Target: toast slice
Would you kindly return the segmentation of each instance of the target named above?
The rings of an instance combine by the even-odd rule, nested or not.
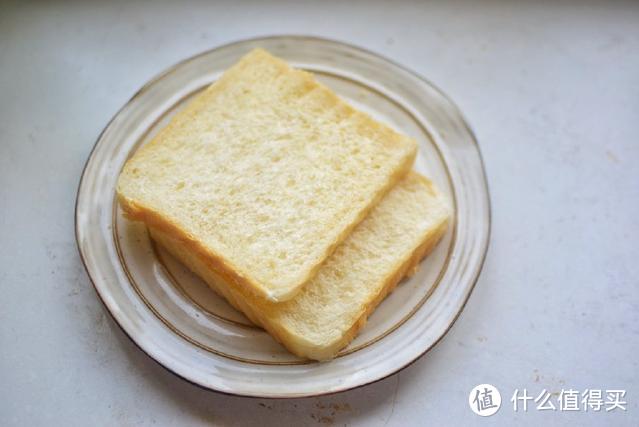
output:
[[[159,229],[149,227],[152,238],[208,283],[210,287],[241,311],[252,321],[265,329],[291,352],[302,357],[318,360],[330,359],[353,339],[366,322],[368,316],[405,275],[412,274],[423,257],[433,249],[446,230],[449,217],[448,204],[429,181],[416,173],[411,172],[392,189],[327,260],[313,279],[291,300],[279,303],[266,301],[228,283],[215,272],[200,253],[191,251],[187,243]]]
[[[296,70],[259,48],[249,53],[173,118],[169,124],[148,144],[139,149],[124,167],[119,178],[117,192],[120,203],[129,219],[140,220],[179,239],[231,284],[274,302],[290,299],[313,277],[322,263],[392,186],[409,171],[416,153],[416,143],[349,106],[307,72]]]

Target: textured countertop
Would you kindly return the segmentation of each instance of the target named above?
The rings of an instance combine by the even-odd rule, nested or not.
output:
[[[639,3],[605,2],[441,2],[228,2],[200,3],[82,2],[0,3],[0,271],[0,425],[78,425],[357,425],[376,426],[522,424],[638,425],[639,419],[639,23]],[[202,390],[171,375],[136,348],[110,319],[98,299],[80,262],[74,239],[73,217],[76,188],[85,161],[101,129],[134,92],[154,75],[183,58],[230,41],[257,36],[288,33],[317,35],[341,40],[379,52],[427,77],[455,100],[475,130],[483,152],[491,192],[493,219],[491,245],[480,280],[461,317],[440,344],[410,367],[379,383],[333,396],[285,401],[238,398]],[[543,390],[625,389],[628,410],[606,412],[514,411],[510,399],[516,388],[536,396]],[[473,414],[467,403],[471,388],[487,382],[500,389],[503,401],[500,412],[486,419]]]

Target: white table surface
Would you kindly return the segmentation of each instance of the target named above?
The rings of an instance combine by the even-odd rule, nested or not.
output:
[[[359,425],[374,426],[526,424],[638,425],[639,413],[639,3],[519,2],[420,3],[378,2],[225,2],[212,3],[50,2],[39,4],[0,3],[0,312],[0,426],[225,425]],[[110,319],[98,299],[81,264],[74,239],[73,215],[76,189],[83,165],[97,136],[121,105],[148,79],[179,60],[209,48],[243,38],[283,33],[312,34],[350,42],[383,54],[431,79],[456,101],[477,133],[486,163],[493,208],[493,229],[489,253],[479,283],[457,323],[437,347],[401,373],[364,388],[327,397],[277,401],[232,397],[203,390],[173,376],[137,349]],[[515,388],[533,392],[591,388],[627,390],[628,410],[606,413],[514,412],[509,401]],[[488,419],[471,413],[466,400],[472,387],[485,381],[500,388],[504,402],[500,411]]]

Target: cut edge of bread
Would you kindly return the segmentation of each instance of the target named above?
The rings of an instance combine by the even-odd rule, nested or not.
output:
[[[412,276],[418,269],[421,260],[433,250],[445,234],[450,221],[450,215],[442,218],[440,223],[435,227],[427,230],[421,238],[421,243],[415,247],[407,257],[397,262],[392,274],[388,276],[379,292],[371,295],[370,299],[361,305],[360,312],[350,328],[336,339],[327,344],[320,345],[296,334],[292,334],[287,328],[279,324],[270,322],[262,316],[259,310],[259,300],[247,301],[247,296],[242,294],[241,290],[236,289],[217,271],[207,266],[207,258],[203,257],[200,252],[195,253],[196,257],[190,259],[181,255],[177,245],[187,243],[163,230],[147,223],[151,238],[204,280],[212,290],[224,298],[235,308],[246,315],[252,322],[266,330],[274,339],[280,343],[292,353],[300,357],[321,361],[326,361],[335,357],[340,350],[347,346],[367,323],[368,318],[375,309],[396,287],[403,278]],[[429,180],[420,175],[416,174],[435,196],[438,201],[445,204],[450,212],[449,207],[442,195],[437,191]],[[193,259],[201,265],[194,265]],[[188,251],[188,245],[183,248]]]

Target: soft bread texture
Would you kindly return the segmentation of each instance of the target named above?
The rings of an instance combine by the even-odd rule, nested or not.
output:
[[[265,329],[291,352],[302,357],[318,360],[327,360],[332,358],[353,339],[366,322],[369,315],[402,278],[413,273],[424,256],[431,251],[445,232],[449,218],[449,208],[447,202],[426,178],[411,172],[391,190],[326,261],[315,276],[293,299],[279,303],[268,302],[227,282],[212,269],[200,252],[192,252],[187,242],[153,227],[149,228],[152,238],[207,282],[212,289],[225,298],[252,321]]]
[[[416,143],[352,108],[306,72],[293,69],[284,62],[259,49],[248,54],[187,106],[148,144],[139,149],[126,164],[119,178],[117,190],[120,203],[129,218],[142,221],[179,239],[231,284],[275,302],[290,299],[314,276],[322,263],[394,184],[409,171],[416,153]]]

